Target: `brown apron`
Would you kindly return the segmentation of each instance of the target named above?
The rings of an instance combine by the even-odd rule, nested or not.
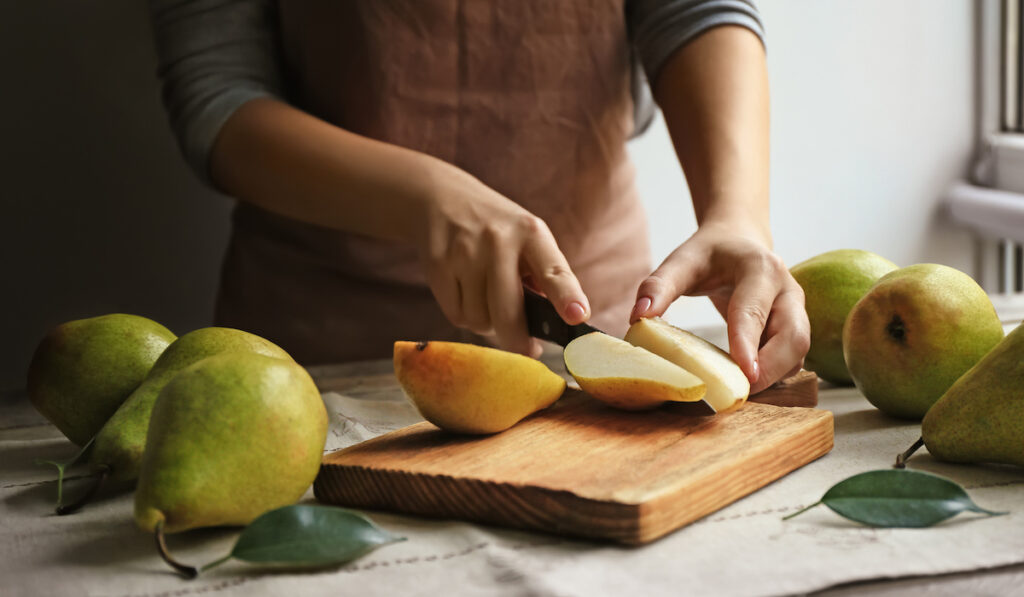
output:
[[[286,73],[290,76],[290,100],[301,109],[352,132],[424,152],[454,164],[546,221],[591,301],[594,324],[616,334],[623,334],[639,282],[650,271],[646,219],[634,188],[634,173],[625,146],[633,127],[630,63],[622,0],[338,0],[288,1],[279,4]],[[448,323],[431,295],[413,247],[297,222],[242,203],[237,207],[216,310],[216,323],[248,330],[279,343],[302,363],[311,364],[390,356],[395,339],[480,340]]]

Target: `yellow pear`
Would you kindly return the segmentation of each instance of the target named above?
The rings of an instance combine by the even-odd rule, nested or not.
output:
[[[656,407],[668,401],[689,402],[701,400],[705,395],[706,387],[704,382],[694,374],[645,349],[637,347],[627,342],[600,332],[593,332],[572,340],[564,349],[564,358],[567,369],[585,392],[613,407],[626,410],[642,410]]]
[[[657,317],[641,319],[632,324],[625,337],[625,341],[654,353],[692,373],[708,387],[703,399],[719,412],[739,406],[748,398],[750,387],[748,378],[726,352],[700,337],[671,325],[662,319]]]
[[[443,429],[457,433],[478,434],[496,433],[509,428],[532,413],[546,408],[558,400],[565,388],[565,381],[539,361],[522,355],[472,344],[436,341],[424,342],[399,341],[394,344],[394,368],[396,376],[406,394],[425,419]]]

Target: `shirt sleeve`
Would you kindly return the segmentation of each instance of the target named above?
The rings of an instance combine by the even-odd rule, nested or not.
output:
[[[223,124],[242,104],[259,97],[283,97],[283,89],[276,7],[271,0],[149,0],[158,60],[158,75],[161,80],[163,101],[173,130],[186,161],[201,179],[210,184],[208,164],[210,151]]]
[[[660,70],[675,51],[707,30],[722,25],[737,25],[750,29],[764,42],[764,32],[759,13],[752,0],[628,0],[626,8],[627,25],[632,43],[649,81],[655,81]]]

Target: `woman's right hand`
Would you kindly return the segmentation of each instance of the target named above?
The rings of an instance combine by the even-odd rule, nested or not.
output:
[[[426,270],[429,285],[443,312],[452,324],[486,336],[494,335],[497,346],[503,349],[537,357],[541,351],[540,343],[528,335],[523,305],[523,281],[546,296],[568,324],[580,324],[590,318],[589,302],[550,230],[544,221],[460,169],[445,163],[433,170],[430,196],[425,205],[425,216],[416,241]]]

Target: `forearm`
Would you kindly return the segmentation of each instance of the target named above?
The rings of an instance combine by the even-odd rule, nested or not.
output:
[[[666,62],[653,85],[655,98],[662,110],[678,157],[687,179],[698,222],[701,226],[723,224],[756,235],[770,246],[769,207],[769,117],[768,86],[764,49],[758,37],[748,29],[731,25],[713,28],[680,49]]]
[[[210,173],[215,184],[229,194],[275,213],[306,222],[384,239],[414,241],[424,228],[422,224],[430,199],[441,194],[448,178],[469,175],[431,156],[357,135],[320,120],[282,102],[270,99],[257,99],[244,104],[224,124],[210,153]]]

